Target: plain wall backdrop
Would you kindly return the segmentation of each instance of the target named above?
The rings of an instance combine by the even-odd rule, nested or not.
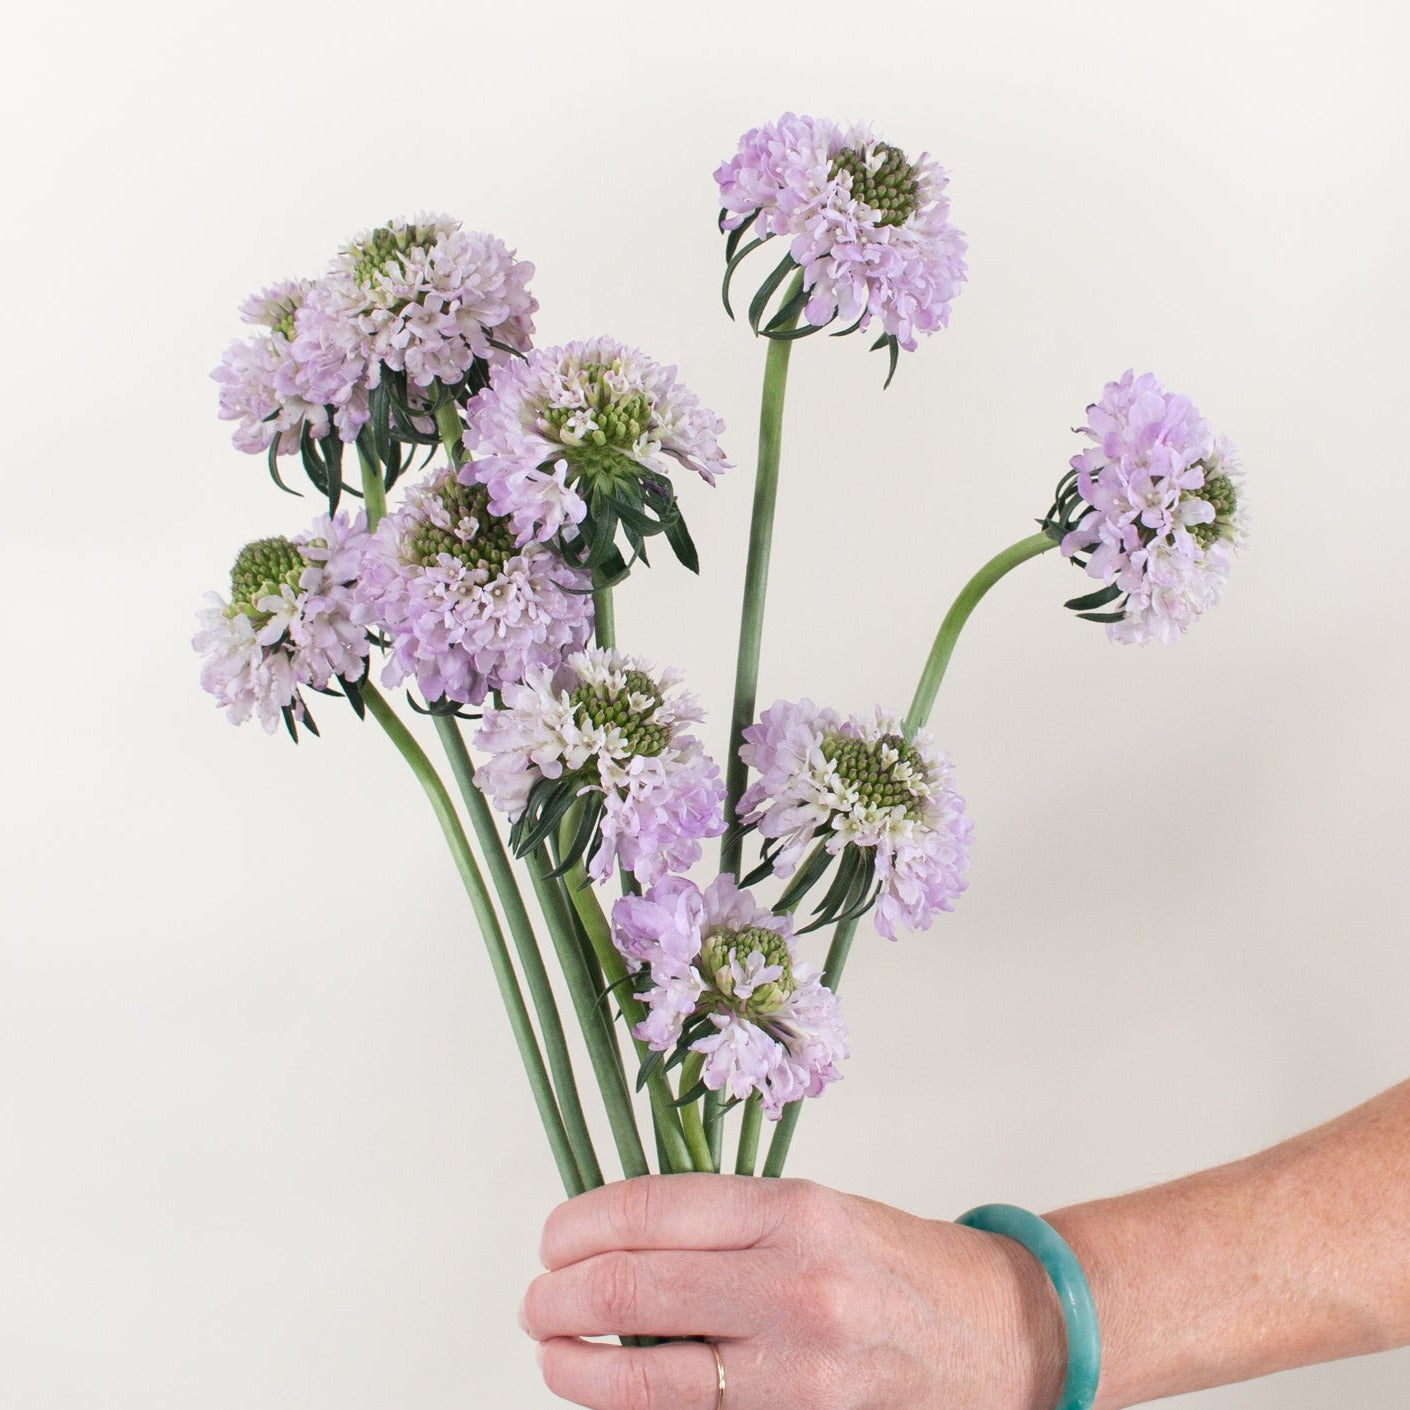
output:
[[[897,945],[860,935],[843,990],[856,1056],[801,1126],[792,1171],[940,1217],[992,1199],[1050,1208],[1233,1158],[1313,1124],[1410,1074],[1406,797],[1410,614],[1404,583],[1407,184],[1406,11],[1396,3],[949,5],[313,4],[256,0],[238,7],[46,5],[7,22],[4,392],[9,424],[0,571],[8,617],[0,781],[0,1394],[2,1410],[329,1410],[550,1405],[514,1316],[556,1183],[469,913],[421,792],[379,733],[327,702],[307,744],[229,727],[197,686],[193,613],[247,539],[302,528],[317,506],[280,495],[258,460],[232,450],[209,379],[252,289],[320,268],[341,242],[390,216],[445,209],[535,262],[541,345],[608,332],[669,363],[726,422],[733,473],[683,494],[706,569],[697,581],[666,559],[619,595],[625,647],[683,669],[710,709],[710,745],[723,745],[764,347],[721,313],[714,171],[745,129],[790,110],[871,122],[887,140],[943,162],[971,266],[949,328],[906,357],[889,392],[863,339],[805,341],[794,354],[760,701],[807,695],[847,711],[906,704],[938,619],[970,572],[1044,513],[1088,401],[1129,365],[1186,392],[1243,453],[1255,532],[1222,605],[1173,649],[1120,649],[1060,607],[1086,581],[1050,554],[994,590],[964,634],[934,718],[976,825],[971,888],[954,914]],[[1188,1397],[1203,1410],[1401,1410],[1410,1382],[1405,1351]]]

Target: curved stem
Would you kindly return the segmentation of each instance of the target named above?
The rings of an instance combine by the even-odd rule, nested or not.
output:
[[[1024,562],[1056,546],[1056,542],[1043,531],[1019,541],[987,562],[962,589],[943,620],[930,651],[905,722],[906,736],[913,735],[928,719],[959,634],[979,601],[1006,574]]]
[[[763,1173],[767,1179],[781,1176],[806,1097],[786,1106],[777,1124],[770,1146]],[[860,918],[853,918],[838,925],[834,933],[824,965],[823,984],[835,993],[839,984]]]
[[[748,770],[739,755],[743,731],[753,722],[757,703],[758,674],[781,451],[782,420],[792,339],[775,337],[769,341],[761,400],[757,465],[742,607],[726,772],[726,831],[721,846],[720,872],[739,873],[743,837],[733,825],[738,802],[746,787]],[[785,303],[800,285],[804,273],[799,269],[785,297]],[[779,331],[788,332],[796,325],[796,316]]]
[[[559,1011],[535,932],[489,805],[475,782],[473,764],[456,721],[447,715],[436,715],[434,724],[444,747],[507,920],[538,1020],[563,1120],[584,1187],[594,1188],[604,1183],[581,1102]]]
[[[487,889],[450,796],[430,760],[398,716],[369,680],[362,682],[361,691],[367,710],[374,716],[413,771],[429,798],[482,931],[493,971],[527,1073],[538,1112],[566,1190],[571,1196],[582,1192],[583,1185],[505,941]]]

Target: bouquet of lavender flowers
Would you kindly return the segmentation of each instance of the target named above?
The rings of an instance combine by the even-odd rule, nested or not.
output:
[[[906,713],[880,704],[851,715],[804,698],[759,709],[756,695],[787,371],[794,342],[814,334],[872,333],[890,384],[902,353],[944,326],[965,279],[965,239],[951,222],[945,171],[855,127],[790,114],[747,133],[717,172],[726,311],[749,269],[748,326],[768,344],[727,762],[723,776],[695,733],[703,709],[676,672],[618,649],[612,595],[664,545],[692,573],[701,567],[681,501],[727,472],[721,423],[665,364],[603,335],[549,349],[534,347],[532,269],[498,239],[436,214],[382,225],[345,246],[320,278],[272,285],[242,307],[256,335],[231,346],[214,375],[237,449],[264,456],[276,485],[298,469],[327,506],[305,530],[250,542],[235,555],[228,598],[211,593],[196,636],[204,685],[233,720],[317,735],[312,696],[337,697],[382,728],[426,790],[473,908],[562,1182],[571,1194],[603,1183],[562,1024],[565,1000],[580,1027],[624,1175],[651,1170],[637,1101],[648,1103],[655,1165],[664,1172],[721,1170],[727,1128],[736,1125],[733,1170],[755,1173],[764,1119],[775,1125],[762,1173],[780,1175],[802,1104],[838,1078],[849,1040],[834,996],[858,925],[868,914],[883,937],[925,929],[965,891],[971,828],[946,755],[925,728],[959,633],[983,594],[1014,567],[1055,547],[1092,581],[1065,605],[1121,643],[1172,642],[1219,597],[1247,521],[1241,476],[1230,442],[1212,433],[1191,402],[1130,371],[1101,390],[1039,527],[980,567],[943,618]],[[434,729],[459,802],[404,717],[371,679],[376,658],[382,688],[406,690],[406,706]],[[806,935],[831,932],[821,965],[806,957]],[[713,876],[692,878],[714,838],[720,850]]]

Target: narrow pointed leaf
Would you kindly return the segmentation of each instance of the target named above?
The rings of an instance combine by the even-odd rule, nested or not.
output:
[[[1122,590],[1115,582],[1092,593],[1069,600],[1064,603],[1065,607],[1080,613],[1097,609],[1115,600],[1122,595]]]
[[[760,322],[770,299],[795,265],[791,255],[786,254],[775,269],[764,281],[757,292],[749,307],[748,320],[753,331],[758,335]]]

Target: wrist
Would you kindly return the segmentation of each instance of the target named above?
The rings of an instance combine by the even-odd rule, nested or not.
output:
[[[993,1290],[988,1310],[990,1355],[996,1350],[1004,1404],[1019,1410],[1054,1410],[1060,1396],[1066,1370],[1066,1333],[1060,1303],[1050,1278],[1037,1258],[1019,1243],[999,1235],[975,1230],[963,1230],[975,1260],[983,1267],[983,1284]]]

